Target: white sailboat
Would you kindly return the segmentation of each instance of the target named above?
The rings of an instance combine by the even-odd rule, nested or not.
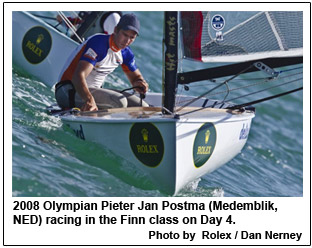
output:
[[[57,82],[60,71],[62,70],[63,64],[59,62],[59,54],[63,54],[61,55],[67,58],[78,45],[74,40],[59,31],[41,19],[27,12],[15,11],[13,13],[13,30],[12,34],[13,48],[13,63],[15,67],[26,72],[42,82],[48,86],[52,87]]]
[[[71,128],[79,138],[97,143],[134,165],[151,179],[160,190],[174,196],[186,185],[200,177],[217,169],[235,157],[243,148],[246,143],[255,113],[254,108],[248,107],[250,103],[236,105],[223,101],[213,100],[205,96],[214,90],[225,85],[234,78],[241,74],[259,70],[271,77],[277,77],[276,72],[271,68],[302,63],[302,37],[288,43],[289,30],[283,30],[284,21],[292,14],[293,28],[302,27],[302,12],[260,12],[223,34],[224,18],[221,14],[212,15],[208,12],[165,12],[164,63],[164,72],[163,93],[147,93],[145,100],[151,107],[139,107],[102,110],[94,112],[82,112],[75,110],[56,112],[63,122]],[[78,44],[58,32],[29,14],[20,12],[12,14],[20,17],[24,16],[28,20],[26,27],[21,28],[13,22],[13,29],[18,29],[18,35],[13,46],[13,58],[21,59],[23,53],[26,58],[18,65],[49,85],[56,83],[54,75],[41,75],[37,73],[36,66],[42,66],[42,70],[46,72],[54,62],[60,48],[58,41],[67,43],[70,51]],[[45,59],[35,65],[28,61],[24,51],[19,50],[30,30],[34,30],[32,26],[41,27],[49,33],[53,41],[51,50]],[[221,61],[240,62],[235,64],[221,66],[193,72],[178,73],[178,37],[180,33],[178,25],[182,26],[182,49],[185,57],[195,60],[209,62]],[[191,83],[195,81],[207,80],[227,76],[231,77],[198,97],[184,96],[176,96],[177,86]],[[233,35],[247,27],[256,25],[255,32],[262,27],[265,23],[266,37],[262,36],[254,37],[252,42],[248,44],[245,35],[240,39]],[[260,48],[256,43],[271,39]]]

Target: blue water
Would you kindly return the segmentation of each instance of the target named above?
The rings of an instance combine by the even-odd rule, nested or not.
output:
[[[79,140],[69,129],[62,125],[60,120],[47,114],[45,108],[54,102],[54,91],[29,75],[19,72],[15,67],[13,71],[12,85],[13,121],[12,145],[13,151],[13,196],[165,196],[147,179],[137,174],[124,159],[114,155],[104,148],[90,142]],[[303,95],[301,91],[293,94],[255,105],[256,113],[246,145],[239,155],[216,171],[197,180],[180,192],[178,196],[202,197],[263,196],[275,197],[303,195]],[[162,58],[162,44],[163,17],[162,12],[136,12],[141,22],[141,33],[132,46],[138,66],[145,78],[149,83],[151,92],[161,92]],[[128,81],[119,68],[113,75],[109,76],[106,86],[121,88],[129,87]],[[208,84],[215,84],[210,82],[202,82],[190,86],[190,90],[185,94],[199,95]],[[274,94],[276,90],[272,89],[267,92],[237,100],[238,103],[252,100]],[[189,70],[198,69],[204,66],[199,63],[183,62],[183,70]],[[240,87],[246,84],[249,76],[244,75],[235,81],[235,87]],[[243,88],[240,92],[245,94],[256,89]],[[233,91],[227,99],[235,98],[238,93]],[[260,73],[255,73],[252,78],[264,76]],[[283,86],[281,90],[288,90],[287,86]]]

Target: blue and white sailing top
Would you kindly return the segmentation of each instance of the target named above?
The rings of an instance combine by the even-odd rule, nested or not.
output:
[[[107,75],[114,71],[120,64],[124,72],[130,71],[134,72],[137,68],[135,61],[134,55],[129,46],[121,50],[115,45],[113,39],[113,35],[95,34],[89,38],[79,46],[75,50],[68,59],[64,66],[62,71],[59,77],[59,81],[71,80],[79,61],[82,60],[86,61],[92,64],[94,67],[93,69],[86,79],[88,87],[101,87]]]

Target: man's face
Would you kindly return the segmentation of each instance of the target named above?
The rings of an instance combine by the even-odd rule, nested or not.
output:
[[[134,42],[135,38],[136,38],[137,34],[135,31],[131,30],[122,30],[122,29],[117,32],[117,28],[115,28],[114,35],[114,41],[116,45],[117,45],[119,49],[123,49],[125,48]]]

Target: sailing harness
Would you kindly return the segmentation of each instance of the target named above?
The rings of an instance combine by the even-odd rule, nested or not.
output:
[[[68,105],[70,108],[74,108],[76,104],[75,103],[75,97],[76,91],[71,81],[72,80],[66,80],[58,82],[55,86],[55,95],[56,95],[58,90],[62,87],[68,85],[70,86],[68,90]]]

